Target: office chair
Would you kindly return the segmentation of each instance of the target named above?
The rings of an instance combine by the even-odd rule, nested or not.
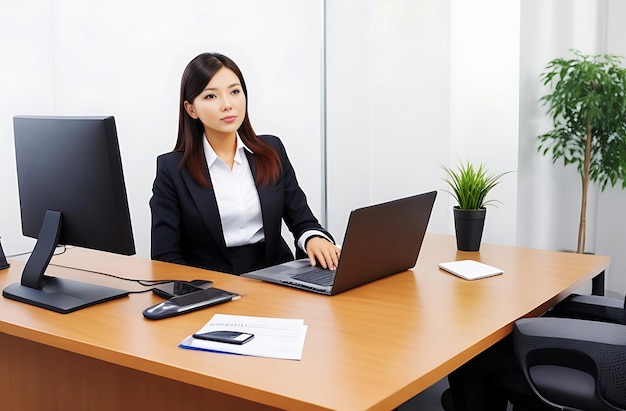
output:
[[[573,294],[571,295],[544,314],[544,317],[553,317],[570,318],[588,320],[606,322],[626,325],[626,298],[623,300],[594,295],[585,295]]]
[[[545,403],[562,410],[607,411],[626,410],[626,325],[568,318],[548,317],[520,319],[515,323],[513,333],[515,350],[525,376],[535,395]]]
[[[523,371],[523,377],[516,375],[502,375],[499,387],[507,393],[514,410],[541,410],[549,409],[595,411],[613,410],[626,410],[626,301],[599,296],[573,294],[554,307],[541,317],[518,320],[515,324],[513,334],[515,351]],[[448,392],[441,397],[445,411],[453,410]]]
[[[594,411],[615,410],[626,410],[626,301],[601,296],[573,294],[547,312],[543,317],[518,320],[515,324],[513,334],[516,353],[527,381],[537,398],[557,409]],[[516,392],[524,392],[524,387],[519,386],[511,391],[512,395]]]

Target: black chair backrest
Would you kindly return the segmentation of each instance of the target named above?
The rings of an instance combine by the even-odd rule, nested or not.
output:
[[[546,364],[563,368],[563,378],[555,377],[561,387],[567,387],[567,368],[585,372],[594,378],[596,387],[594,397],[589,400],[598,402],[594,407],[585,409],[626,409],[626,334],[624,325],[583,320],[560,318],[519,319],[514,325],[514,338],[516,353],[527,379],[538,396],[551,405],[563,405],[577,408],[575,404],[560,404],[553,399],[541,395],[542,387],[534,386],[529,370],[533,367]],[[612,405],[607,405],[605,401]]]

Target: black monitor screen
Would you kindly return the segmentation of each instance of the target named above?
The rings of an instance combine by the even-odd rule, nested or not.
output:
[[[127,295],[127,291],[45,276],[44,272],[57,245],[71,245],[127,255],[135,254],[134,243],[114,117],[57,117],[15,116],[14,121],[14,130],[17,172],[23,235],[39,239],[23,272],[21,284],[12,284],[3,290],[3,296],[59,312],[70,312],[100,302]]]

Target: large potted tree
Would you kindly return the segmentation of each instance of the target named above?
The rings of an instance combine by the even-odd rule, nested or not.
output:
[[[626,70],[621,65],[622,57],[609,54],[592,56],[583,54],[576,50],[570,50],[575,56],[570,59],[558,58],[549,62],[541,76],[544,85],[553,86],[552,92],[542,97],[539,102],[548,107],[548,114],[552,117],[554,129],[539,136],[539,151],[544,155],[550,155],[554,164],[561,158],[565,165],[574,164],[581,176],[582,187],[577,252],[582,254],[585,250],[587,201],[590,181],[598,184],[603,191],[609,183],[612,187],[621,182],[622,189],[626,187]]]

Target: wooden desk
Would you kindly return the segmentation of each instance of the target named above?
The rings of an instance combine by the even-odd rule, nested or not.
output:
[[[553,252],[483,244],[478,253],[457,252],[453,236],[428,234],[416,268],[332,297],[318,295],[249,279],[136,258],[72,249],[52,261],[133,278],[212,279],[216,286],[243,294],[239,300],[170,319],[152,321],[142,318],[141,310],[161,300],[150,293],[134,295],[64,315],[0,297],[0,396],[5,409],[116,409],[204,409],[389,410],[403,403],[509,333],[516,318],[538,315],[609,267],[610,257]],[[216,313],[305,319],[308,329],[301,362],[192,351],[178,348],[178,343],[205,324]],[[503,269],[506,274],[472,282],[460,279],[437,269],[438,262],[467,258],[476,259]],[[142,288],[112,278],[51,266],[48,274],[132,289]],[[23,263],[13,260],[11,268],[0,272],[0,287],[19,280]]]

